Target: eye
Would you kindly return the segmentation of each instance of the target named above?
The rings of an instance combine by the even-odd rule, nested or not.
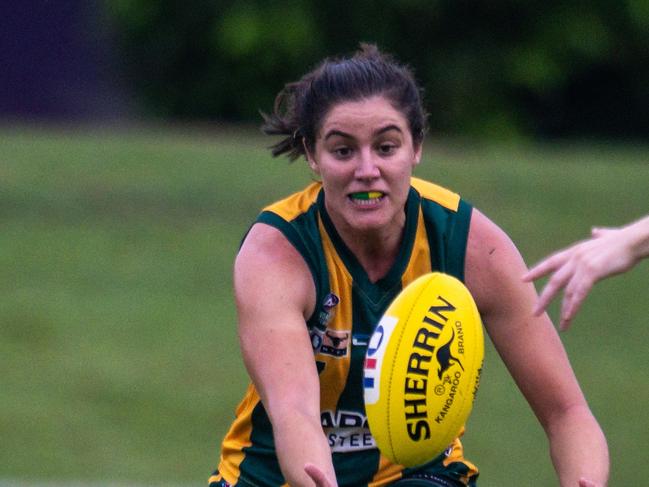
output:
[[[349,158],[352,154],[353,153],[352,148],[346,146],[342,146],[336,148],[332,151],[335,156],[340,159],[345,159]]]
[[[384,155],[384,156],[391,155],[396,151],[397,147],[394,143],[384,142],[378,145],[378,150],[379,154]]]

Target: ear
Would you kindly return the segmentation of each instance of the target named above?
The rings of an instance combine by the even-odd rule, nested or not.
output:
[[[413,166],[415,166],[419,164],[421,159],[423,148],[423,143],[420,143],[414,146],[414,155]]]
[[[309,150],[305,140],[303,136],[302,140],[302,144],[304,149],[305,156],[310,167],[312,171],[313,171],[317,174],[319,174],[319,167],[316,160],[310,150]]]

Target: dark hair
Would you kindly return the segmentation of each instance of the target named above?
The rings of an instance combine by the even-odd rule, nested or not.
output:
[[[282,135],[287,136],[270,147],[274,156],[286,154],[293,160],[305,154],[303,140],[311,153],[314,149],[316,136],[324,118],[332,106],[342,101],[355,101],[378,95],[384,96],[406,117],[415,144],[421,144],[425,133],[427,116],[422,103],[422,90],[417,84],[410,68],[397,62],[390,56],[380,52],[375,45],[362,43],[359,50],[350,58],[327,58],[321,64],[298,81],[286,84],[276,97],[273,113],[269,115],[262,113],[264,120],[262,131],[269,135]]]

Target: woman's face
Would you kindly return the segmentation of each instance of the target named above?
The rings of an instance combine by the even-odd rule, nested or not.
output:
[[[410,179],[414,166],[419,163],[421,155],[421,145],[414,146],[412,137],[407,120],[401,112],[393,107],[389,100],[381,95],[366,99],[343,102],[333,106],[324,119],[320,130],[316,137],[314,152],[307,155],[310,166],[321,178],[324,190],[327,210],[339,231],[400,231],[405,221],[404,209],[410,186]]]

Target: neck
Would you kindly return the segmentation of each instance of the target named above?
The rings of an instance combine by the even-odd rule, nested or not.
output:
[[[394,228],[389,231],[367,232],[355,232],[347,234],[339,231],[339,234],[346,245],[356,258],[367,274],[369,279],[373,283],[384,277],[392,267],[397,257],[403,237],[403,232],[404,224],[400,224],[399,231],[394,231]]]

